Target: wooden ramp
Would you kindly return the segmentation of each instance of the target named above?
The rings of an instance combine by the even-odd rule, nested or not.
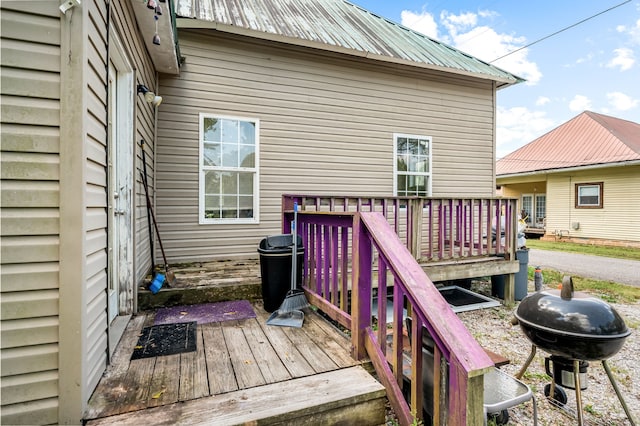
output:
[[[205,424],[228,425],[255,422],[262,424],[300,424],[301,419],[318,424],[333,424],[342,422],[367,425],[384,423],[385,407],[385,389],[349,353],[350,343],[336,328],[308,309],[302,329],[268,326],[264,323],[269,315],[257,303],[254,307],[257,318],[197,325],[197,348],[195,352],[130,360],[142,328],[153,324],[154,314],[139,315],[131,321],[115,353],[112,364],[105,373],[90,401],[85,419],[89,425],[117,424]]]

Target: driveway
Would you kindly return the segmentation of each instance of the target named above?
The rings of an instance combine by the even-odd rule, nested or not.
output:
[[[640,287],[640,261],[604,257],[564,252],[533,249],[529,249],[529,267],[541,266],[543,273],[545,268],[553,269],[564,273],[570,275],[609,281]]]

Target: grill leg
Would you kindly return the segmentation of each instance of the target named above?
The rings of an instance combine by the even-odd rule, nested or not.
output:
[[[573,370],[574,376],[574,382],[576,397],[578,426],[583,426],[583,417],[581,396],[580,379],[579,375],[580,375],[580,360],[574,360]]]
[[[628,408],[626,404],[614,378],[606,361],[607,360],[601,360],[606,373],[623,408],[631,425],[634,426],[636,425]]]
[[[525,362],[520,370],[515,376],[516,379],[521,379],[528,367],[532,361],[536,353],[537,347],[534,345],[532,345],[531,353]]]

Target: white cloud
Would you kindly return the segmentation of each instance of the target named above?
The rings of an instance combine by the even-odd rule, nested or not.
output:
[[[496,137],[497,141],[497,157],[501,158],[542,135],[553,127],[555,123],[552,119],[546,117],[546,112],[540,111],[532,111],[524,107],[504,108],[498,107],[497,114],[497,133]]]
[[[550,102],[550,98],[543,96],[539,96],[536,101],[535,104],[537,106],[542,106]]]
[[[621,111],[625,111],[636,107],[640,102],[640,100],[631,98],[631,97],[623,93],[619,92],[612,92],[607,94],[607,98],[610,105],[616,109]]]
[[[592,104],[590,99],[585,96],[581,95],[576,95],[569,103],[569,110],[576,112],[582,112],[591,109]]]
[[[467,12],[457,15],[444,10],[440,15],[440,21],[447,33],[439,34],[439,39],[486,62],[492,61],[508,54],[523,46],[526,42],[525,38],[507,34],[499,34],[491,27],[484,25],[478,25],[478,18],[491,18],[498,14],[487,10],[477,13]],[[523,49],[493,63],[497,66],[526,79],[528,85],[534,85],[541,79],[542,75],[536,63],[529,61],[527,57],[528,49]],[[403,25],[436,38],[437,32],[437,25],[432,15],[425,12],[421,14],[406,11],[401,14]]]
[[[615,29],[620,33],[625,34],[629,36],[631,43],[640,45],[640,19],[638,19],[633,27],[628,27],[624,25],[618,25]]]
[[[611,60],[606,66],[609,68],[614,68],[619,67],[620,71],[624,71],[628,70],[634,66],[635,60],[633,50],[626,48],[619,48],[614,50],[614,56]]]
[[[416,31],[435,39],[438,39],[438,26],[433,16],[429,12],[415,13],[404,9],[401,13],[401,24]]]

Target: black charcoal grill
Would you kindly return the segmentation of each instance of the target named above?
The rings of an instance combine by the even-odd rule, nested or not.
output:
[[[522,377],[539,348],[551,354],[545,361],[548,373],[552,378],[551,384],[545,387],[545,395],[552,398],[557,403],[564,405],[567,399],[562,387],[574,389],[576,393],[578,424],[582,426],[581,390],[586,389],[586,374],[588,361],[601,361],[608,376],[631,424],[635,424],[607,364],[606,360],[618,352],[631,332],[615,309],[600,299],[584,293],[573,291],[573,283],[571,277],[564,277],[562,290],[547,290],[534,293],[523,299],[515,314],[519,324],[526,337],[532,342],[532,351],[516,378]]]

